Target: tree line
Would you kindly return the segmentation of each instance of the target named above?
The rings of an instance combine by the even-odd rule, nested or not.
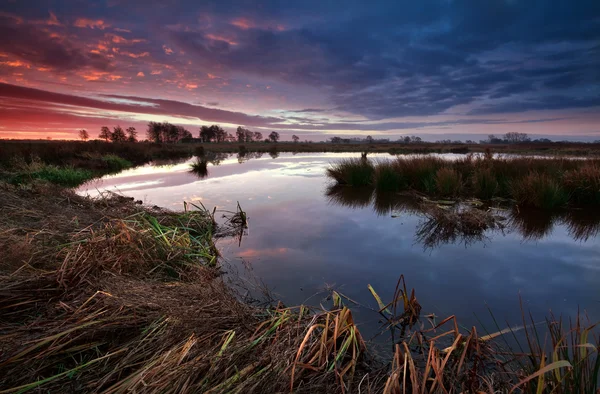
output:
[[[212,125],[210,126],[201,126],[198,140],[202,142],[239,142],[243,143],[252,142],[270,142],[275,143],[280,140],[280,133],[273,131],[263,140],[262,132],[254,132],[241,126],[237,128],[235,135],[230,134],[218,125]],[[149,122],[146,130],[147,140],[152,142],[159,143],[194,142],[195,139],[190,131],[181,126],[174,125],[168,122]],[[112,131],[108,126],[102,126],[98,138],[103,140],[117,143],[124,142],[138,142],[136,127],[129,127],[125,130],[119,126],[114,127]],[[86,141],[90,138],[87,130],[83,129],[78,132],[80,140]],[[297,143],[299,140],[299,136],[293,135],[292,140]]]

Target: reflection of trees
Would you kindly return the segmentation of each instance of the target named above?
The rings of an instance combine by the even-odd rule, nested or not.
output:
[[[350,187],[338,184],[327,187],[325,194],[330,203],[354,209],[363,209],[370,206],[378,216],[382,216],[404,212],[416,215],[423,219],[416,228],[415,240],[429,249],[447,243],[463,243],[467,245],[477,242],[485,242],[488,231],[517,232],[526,240],[539,240],[551,234],[555,224],[563,224],[573,240],[584,241],[600,235],[600,210],[565,210],[558,212],[552,212],[536,210],[519,210],[515,208],[507,211],[492,207],[480,207],[460,203],[449,206],[440,206],[434,202],[395,193],[386,193],[367,188]]]
[[[208,162],[216,166],[220,165],[222,161],[230,157],[233,154],[221,152],[215,152],[209,151],[197,157],[203,160]]]
[[[259,159],[263,156],[264,152],[249,152],[246,150],[240,150],[237,155],[237,159],[240,164],[251,159]]]

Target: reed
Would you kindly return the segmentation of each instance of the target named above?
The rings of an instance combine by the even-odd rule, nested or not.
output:
[[[370,161],[361,159],[356,159],[344,159],[330,166],[326,171],[328,176],[336,180],[337,183],[352,186],[365,186],[372,185],[373,181],[374,167]]]
[[[600,201],[600,160],[596,159],[581,160],[558,158],[495,158],[491,155],[476,157],[469,155],[457,160],[445,160],[437,157],[425,156],[400,157],[395,160],[372,163],[367,160],[354,159],[341,161],[332,165],[326,174],[339,185],[358,186],[371,186],[380,191],[409,191],[426,194],[435,197],[468,198],[475,197],[486,200],[502,197],[516,200],[520,205],[542,209],[553,209],[569,206],[593,205]]]

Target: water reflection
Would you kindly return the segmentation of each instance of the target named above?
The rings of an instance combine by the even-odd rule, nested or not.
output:
[[[476,202],[471,202],[441,205],[437,202],[396,193],[379,192],[369,188],[358,188],[339,185],[331,185],[326,188],[325,195],[329,203],[353,209],[362,209],[370,206],[378,216],[400,217],[407,214],[416,215],[421,219],[415,231],[415,241],[427,248],[434,248],[443,244],[458,243],[467,246],[477,242],[485,242],[491,240],[490,236],[494,231],[504,234],[514,232],[520,235],[524,241],[537,241],[551,235],[556,226],[564,226],[574,241],[586,241],[600,235],[600,213],[596,210],[565,210],[559,211],[521,210],[516,207],[489,206]]]
[[[496,215],[504,217],[505,230],[489,229],[479,232],[485,236],[465,248],[460,237],[424,250],[424,243],[444,238],[425,236],[439,233],[421,206],[421,201],[394,194],[376,193],[370,190],[327,188],[326,167],[340,158],[359,157],[360,153],[283,153],[274,161],[268,153],[223,154],[212,156],[205,151],[204,160],[208,174],[202,179],[190,172],[190,166],[197,158],[181,164],[167,167],[145,166],[127,170],[120,174],[105,177],[81,188],[80,193],[95,195],[100,191],[111,190],[163,207],[180,210],[183,201],[235,212],[238,200],[249,217],[249,229],[244,230],[243,240],[228,238],[219,240],[217,245],[228,265],[243,272],[251,264],[253,274],[287,305],[320,305],[319,297],[307,298],[329,286],[364,305],[376,306],[366,284],[371,284],[385,300],[393,299],[397,277],[404,274],[427,313],[434,312],[440,317],[455,314],[465,326],[484,324],[489,330],[495,323],[488,318],[487,304],[498,316],[514,325],[521,319],[518,303],[518,293],[535,317],[541,318],[550,310],[570,316],[580,308],[587,311],[594,319],[600,316],[597,287],[600,280],[600,247],[597,240],[600,224],[598,213],[581,210],[550,214],[531,211],[495,210]],[[358,308],[354,317],[362,324],[361,331],[367,338],[379,333],[379,314]],[[378,160],[386,160],[390,155],[372,155]]]

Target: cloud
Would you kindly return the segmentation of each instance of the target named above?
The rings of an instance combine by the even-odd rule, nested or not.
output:
[[[248,115],[243,113],[205,107],[172,100],[156,99],[150,99],[141,97],[117,95],[105,95],[106,98],[119,100],[122,102],[114,102],[52,92],[2,83],[0,83],[0,96],[18,100],[24,100],[98,109],[98,110],[128,112],[134,114],[162,115],[166,117],[174,116],[198,118],[208,122],[219,122],[251,126],[268,126],[283,120],[279,118]],[[141,104],[125,104],[123,100],[137,102]]]
[[[98,54],[86,53],[68,38],[58,38],[31,24],[23,23],[14,23],[14,19],[0,16],[0,37],[11,37],[5,40],[0,40],[0,52],[10,54],[19,59],[38,66],[50,67],[59,71],[72,70],[89,67],[101,70],[107,70],[111,68],[110,59]]]
[[[74,23],[74,27],[85,28],[98,29],[103,30],[110,27],[109,23],[108,25],[104,20],[99,19],[97,20],[85,18],[78,18]]]

